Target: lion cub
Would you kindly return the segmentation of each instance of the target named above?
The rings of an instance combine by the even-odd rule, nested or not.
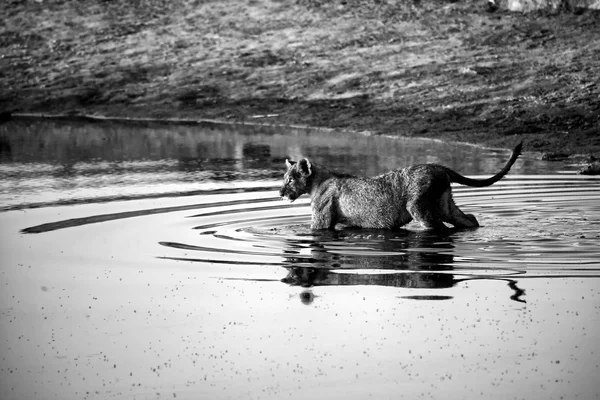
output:
[[[309,194],[311,198],[312,220],[311,229],[333,229],[337,223],[355,227],[382,229],[398,229],[414,219],[426,228],[437,229],[445,229],[444,221],[456,227],[479,227],[478,221],[472,214],[465,214],[455,205],[451,191],[451,182],[474,187],[482,187],[492,185],[506,175],[521,153],[523,143],[519,143],[514,149],[510,158],[502,170],[491,178],[480,180],[467,178],[449,168],[435,164],[416,165],[391,171],[385,174],[371,178],[364,178],[333,172],[304,158],[295,163],[286,159],[287,170],[279,193],[281,197],[286,197],[292,202],[303,194]]]

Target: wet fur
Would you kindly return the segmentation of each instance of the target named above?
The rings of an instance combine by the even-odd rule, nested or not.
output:
[[[499,173],[488,179],[480,180],[466,178],[449,168],[435,164],[416,165],[391,171],[385,174],[370,178],[364,178],[333,172],[304,158],[296,162],[286,161],[287,169],[279,195],[293,201],[303,194],[309,194],[311,198],[312,220],[311,229],[333,229],[338,222],[348,226],[381,229],[397,229],[414,220],[426,228],[435,229],[444,229],[447,223],[457,227],[466,228],[479,227],[477,220],[472,214],[464,214],[456,205],[453,199],[450,184],[454,182],[467,186],[482,187],[491,185],[507,174],[521,152],[522,144],[518,144],[514,149],[510,159]]]

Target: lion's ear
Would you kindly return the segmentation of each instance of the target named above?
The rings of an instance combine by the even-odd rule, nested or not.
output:
[[[298,162],[299,169],[302,175],[309,176],[312,174],[312,167],[310,161],[306,158],[304,158],[299,161]]]
[[[292,168],[292,166],[297,162],[291,161],[288,159],[286,159],[285,162],[286,166],[288,169]]]

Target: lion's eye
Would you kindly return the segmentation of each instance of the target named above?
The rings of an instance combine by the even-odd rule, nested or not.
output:
[[[293,183],[294,181],[294,179],[293,178],[289,178],[288,181],[288,183]]]

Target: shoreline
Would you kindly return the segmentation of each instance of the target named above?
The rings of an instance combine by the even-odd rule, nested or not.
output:
[[[502,7],[491,12],[483,1],[443,3],[434,0],[412,3],[353,0],[341,3],[315,0],[284,4],[271,0],[201,4],[191,0],[172,3],[154,0],[142,3],[85,1],[77,2],[13,2],[0,4],[0,12],[7,16],[0,32],[2,48],[0,86],[0,120],[10,114],[59,114],[75,118],[83,117],[189,121],[207,120],[221,123],[262,124],[434,139],[497,148],[512,148],[520,136],[527,151],[544,154],[549,159],[578,155],[600,159],[600,86],[594,76],[600,76],[600,10],[511,12]]]
[[[509,150],[513,147],[492,146],[476,142],[455,140],[437,137],[415,136],[407,136],[379,133],[368,131],[356,131],[345,129],[305,125],[299,125],[280,123],[264,123],[247,120],[229,120],[202,118],[163,118],[141,117],[126,117],[98,115],[59,113],[17,113],[9,115],[11,120],[55,120],[68,122],[111,123],[142,125],[152,124],[163,125],[196,126],[251,126],[271,128],[286,128],[319,131],[338,131],[361,135],[372,136],[380,135],[395,138],[402,138],[424,140],[428,140],[495,150]],[[536,159],[542,159],[550,154],[550,158],[545,161],[562,161],[566,159],[593,162],[594,158],[582,153],[568,154],[561,154],[557,157],[552,158],[553,152],[532,151],[524,149],[523,153],[528,153]]]

